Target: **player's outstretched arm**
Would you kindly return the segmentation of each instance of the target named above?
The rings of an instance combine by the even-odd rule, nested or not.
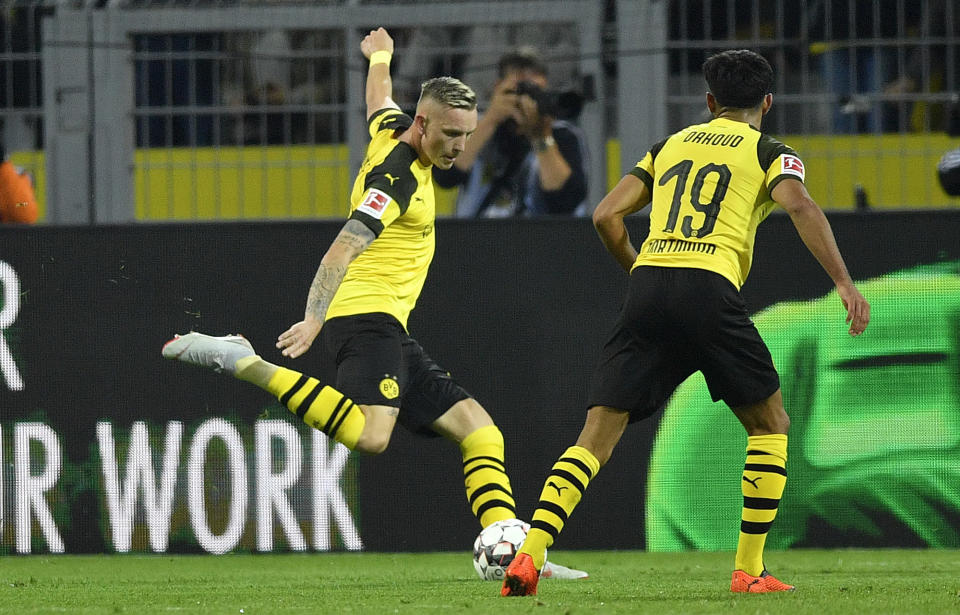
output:
[[[833,233],[828,221],[820,208],[808,193],[803,183],[793,179],[785,179],[775,186],[771,194],[772,198],[786,210],[804,243],[832,279],[847,312],[846,322],[850,325],[849,331],[850,335],[857,336],[864,331],[870,321],[870,305],[857,289],[852,280],[837,246]]]
[[[381,27],[370,32],[361,42],[361,50],[364,56],[369,60],[369,64],[366,85],[366,103],[367,111],[366,116],[368,120],[378,110],[386,108],[400,108],[392,99],[392,80],[390,74],[390,62],[394,48],[394,42],[385,29]]]
[[[629,272],[637,258],[638,253],[632,244],[624,222],[626,216],[640,210],[650,202],[651,194],[645,183],[633,175],[626,175],[620,181],[599,203],[593,214],[593,223],[604,245],[622,267]]]
[[[304,320],[297,323],[279,336],[276,346],[285,357],[296,358],[308,350],[321,329],[328,308],[347,271],[349,264],[366,249],[375,238],[374,233],[364,224],[356,220],[348,220],[331,245],[322,259],[309,290]]]

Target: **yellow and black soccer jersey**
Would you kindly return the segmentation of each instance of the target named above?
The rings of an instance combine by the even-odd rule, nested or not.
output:
[[[640,250],[634,267],[644,265],[706,269],[724,276],[740,289],[751,268],[756,228],[776,204],[771,200],[770,191],[784,178],[804,180],[804,165],[794,150],[742,122],[717,117],[708,123],[687,127],[654,146],[630,173],[643,181],[651,192],[650,231]]]
[[[421,163],[415,150],[408,144],[398,140],[397,135],[412,125],[412,119],[397,109],[386,108],[378,111],[369,119],[369,131],[372,138],[351,193],[351,218],[362,222],[376,234],[377,238],[351,264],[327,312],[328,319],[333,317],[377,312],[391,314],[406,328],[408,317],[420,294],[435,248],[434,226],[435,216],[435,199],[430,165]]]

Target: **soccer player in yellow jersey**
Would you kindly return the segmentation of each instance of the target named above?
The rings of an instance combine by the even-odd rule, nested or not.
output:
[[[407,331],[407,319],[421,291],[434,251],[435,201],[431,166],[449,169],[479,122],[475,95],[469,87],[452,77],[434,78],[424,82],[414,119],[403,113],[393,100],[389,67],[394,45],[385,28],[371,31],[361,42],[361,50],[369,62],[366,86],[367,119],[371,140],[351,193],[351,215],[323,257],[308,294],[304,318],[281,334],[276,345],[285,357],[296,358],[305,353],[317,339],[323,362],[336,366],[336,382],[326,386],[315,379],[261,359],[243,336],[213,337],[194,332],[174,338],[164,346],[163,356],[226,372],[269,391],[302,420],[351,449],[372,455],[385,451],[397,422],[418,435],[441,435],[459,444],[462,454],[466,494],[472,510],[484,528],[497,521],[516,517],[515,502],[505,469],[503,436],[484,408],[423,350]],[[550,563],[547,574],[557,578],[582,578],[586,573]]]
[[[805,244],[835,283],[853,337],[862,333],[869,322],[869,305],[850,278],[826,217],[804,188],[804,164],[793,150],[759,131],[762,119],[772,103],[773,70],[763,57],[746,49],[718,53],[704,62],[703,73],[709,89],[705,99],[713,118],[709,123],[690,126],[657,143],[599,204],[592,219],[605,246],[630,275],[628,294],[594,372],[585,424],[575,445],[563,452],[546,479],[526,542],[507,570],[501,593],[506,596],[535,594],[546,548],[553,544],[590,481],[608,460],[629,423],[648,417],[664,405],[677,386],[695,371],[702,371],[714,401],[724,400],[747,431],[746,459],[741,484],[744,501],[731,592],[774,592],[794,589],[766,572],[762,551],[785,485],[789,419],[783,407],[778,377],[768,350],[751,321],[739,291],[750,269],[756,227],[777,203],[787,211]],[[638,252],[631,243],[623,218],[651,204],[649,234]]]

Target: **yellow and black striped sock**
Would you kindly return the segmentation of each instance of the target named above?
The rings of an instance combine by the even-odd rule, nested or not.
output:
[[[354,449],[365,425],[365,417],[361,409],[348,398],[331,387],[321,385],[319,381],[287,368],[279,367],[269,380],[266,389],[290,410],[307,424],[321,431],[349,448]]]
[[[753,576],[758,576],[764,571],[763,554],[766,537],[776,515],[786,481],[787,437],[784,433],[748,437],[745,466],[741,481],[743,504],[741,526],[734,568]]]
[[[537,569],[541,570],[544,566],[546,549],[551,546],[582,497],[587,486],[600,469],[600,462],[587,448],[572,446],[566,450],[554,465],[545,482],[537,508],[531,520],[531,528],[520,551],[530,555]]]
[[[505,471],[504,456],[504,441],[500,431],[494,424],[478,429],[469,434],[460,444],[463,460],[464,479],[467,498],[474,514],[479,520],[483,528],[497,521],[516,517],[516,509],[509,479]]]

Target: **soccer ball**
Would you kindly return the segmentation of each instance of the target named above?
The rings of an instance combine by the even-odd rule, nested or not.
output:
[[[530,524],[518,519],[508,519],[495,522],[482,530],[474,542],[473,555],[474,566],[479,576],[485,580],[502,580],[506,570],[523,543],[530,528]]]

